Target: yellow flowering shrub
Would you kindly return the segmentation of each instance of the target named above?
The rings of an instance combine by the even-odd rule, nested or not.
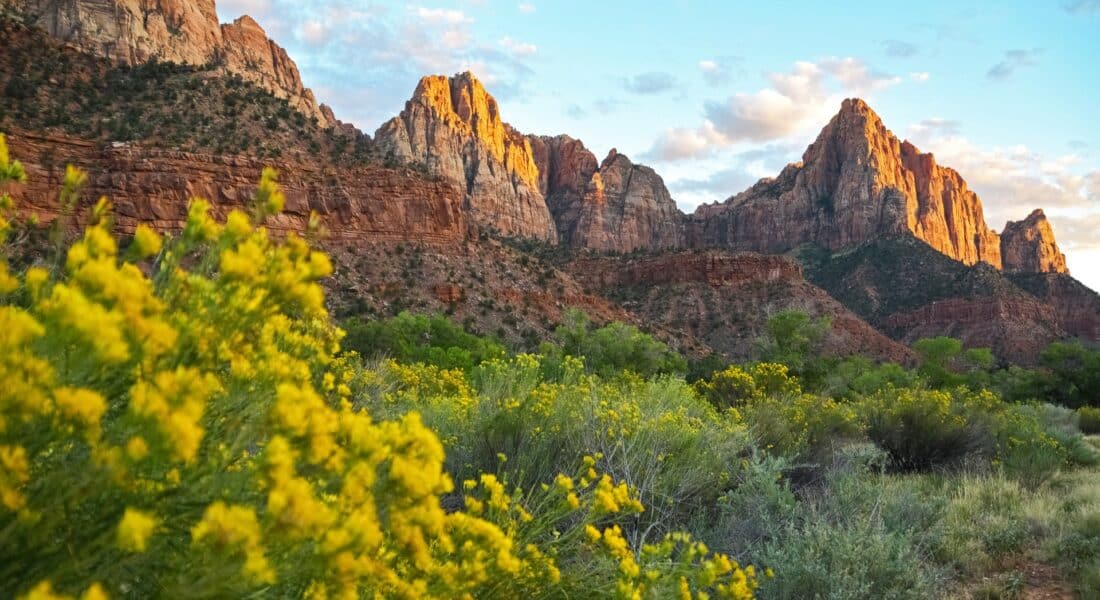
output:
[[[86,229],[53,268],[33,268],[3,275],[0,313],[0,596],[29,598],[185,596],[189,597],[442,598],[553,596],[585,589],[581,579],[562,576],[576,564],[584,566],[585,526],[613,527],[616,520],[644,511],[636,493],[613,472],[596,474],[594,458],[569,491],[547,476],[545,487],[513,488],[495,475],[478,473],[473,485],[457,491],[447,470],[445,444],[422,420],[446,399],[511,407],[521,389],[480,396],[459,373],[388,364],[375,372],[338,353],[341,334],[327,314],[319,281],[333,270],[328,258],[294,233],[274,241],[262,224],[285,203],[273,172],[265,169],[251,214],[234,210],[221,222],[204,199],[192,200],[182,232],[164,236],[140,227],[123,251],[114,239],[107,201],[98,204]],[[628,565],[631,552],[643,570],[609,571],[594,581],[617,581],[634,596],[660,597],[653,582],[668,580],[670,558],[647,562],[642,542],[617,542],[591,548],[591,553]],[[754,573],[697,549],[685,555],[693,573],[674,572],[695,591],[718,594],[750,584]],[[523,394],[520,406],[551,403],[555,391],[537,385]],[[84,175],[72,169],[62,196],[75,205]],[[0,139],[0,179],[19,176]],[[405,407],[376,418],[369,408],[389,402]],[[450,499],[464,496],[465,511],[449,505]]]

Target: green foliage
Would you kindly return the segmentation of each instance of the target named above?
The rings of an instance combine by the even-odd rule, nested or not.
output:
[[[830,370],[824,379],[821,392],[825,395],[840,398],[853,399],[891,387],[898,388],[911,387],[917,384],[918,378],[917,374],[895,363],[876,364],[866,358],[855,356],[840,361]]]
[[[760,342],[760,356],[762,361],[786,364],[791,372],[805,380],[808,387],[814,388],[827,371],[827,362],[821,356],[821,347],[830,329],[830,320],[826,317],[814,319],[804,312],[796,310],[783,310],[770,317],[766,325],[767,334]]]
[[[1100,434],[1100,407],[1088,407],[1082,406],[1077,411],[1080,430],[1084,433],[1089,435],[1096,434]]]
[[[583,357],[588,371],[608,377],[626,370],[647,377],[662,373],[683,374],[687,369],[687,363],[683,356],[634,326],[618,322],[594,329],[587,315],[577,310],[571,310],[564,315],[562,324],[556,328],[553,335],[555,343],[543,345],[540,351],[552,359],[552,364],[560,365],[564,356]]]
[[[452,368],[469,369],[488,359],[501,358],[505,355],[505,348],[493,338],[477,336],[467,332],[460,326],[440,315],[415,315],[405,311],[392,318],[382,321],[363,321],[356,318],[349,319],[343,324],[347,334],[342,343],[343,348],[369,358],[387,357],[403,362],[423,362],[447,369]]]
[[[1047,347],[1041,355],[1041,364],[1048,371],[1044,386],[1044,392],[1047,400],[1068,407],[1093,406],[1100,407],[1100,351],[1089,349],[1079,342],[1068,343],[1056,342]]]
[[[942,336],[918,340],[912,347],[920,356],[922,360],[916,372],[931,386],[937,388],[948,388],[968,383],[977,383],[976,388],[983,387],[985,373],[993,366],[994,358],[989,348],[973,348],[964,350],[961,342],[956,339]]]

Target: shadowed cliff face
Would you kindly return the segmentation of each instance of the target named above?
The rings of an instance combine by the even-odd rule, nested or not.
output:
[[[33,17],[36,23],[54,37],[76,46],[88,53],[106,57],[126,65],[137,65],[153,60],[193,65],[220,64],[227,72],[238,75],[287,100],[291,106],[325,126],[336,124],[331,111],[317,103],[311,91],[303,86],[298,69],[285,50],[269,39],[263,29],[250,17],[244,16],[229,24],[219,25],[214,0],[28,0],[14,2],[15,6]]]
[[[595,156],[582,143],[567,136],[547,137],[529,136],[540,174],[540,185],[563,241],[575,246],[605,251],[629,252],[638,249],[668,249],[684,247],[683,215],[677,208],[661,177],[651,168],[631,162],[629,158],[613,149],[598,167]]]
[[[911,233],[946,255],[969,265],[981,261],[1001,267],[999,236],[986,226],[980,201],[955,171],[938,166],[931,154],[922,154],[911,143],[899,141],[862,100],[845,100],[841,109],[805,152],[801,163],[788,166],[775,180],[765,180],[722,204],[699,207],[689,224],[690,240],[693,245],[716,245],[770,252],[783,252],[807,242],[833,249],[856,245],[880,235]]]

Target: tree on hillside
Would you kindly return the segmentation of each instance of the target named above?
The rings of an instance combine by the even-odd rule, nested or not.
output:
[[[785,364],[792,373],[804,381],[808,388],[815,389],[828,370],[829,364],[821,355],[822,346],[832,324],[828,317],[813,318],[806,313],[798,310],[788,309],[779,312],[769,318],[766,325],[766,335],[758,341],[761,361]]]

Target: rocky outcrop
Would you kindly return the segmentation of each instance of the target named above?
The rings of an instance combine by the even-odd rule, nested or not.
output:
[[[28,172],[28,184],[12,187],[17,211],[48,222],[58,215],[57,193],[66,163],[83,167],[90,177],[82,198],[87,204],[104,195],[112,201],[118,230],[129,232],[140,222],[165,230],[179,230],[185,222],[189,199],[200,196],[211,201],[213,213],[223,216],[231,209],[248,205],[263,166],[274,166],[281,172],[280,183],[286,195],[285,211],[266,223],[274,231],[304,231],[311,211],[316,212],[332,239],[364,243],[376,241],[408,241],[439,244],[461,243],[469,235],[461,189],[446,181],[432,180],[414,172],[370,166],[329,169],[307,164],[230,155],[211,155],[127,145],[103,145],[67,137],[13,131],[7,137],[12,157],[22,161]],[[82,204],[77,214],[86,213]]]
[[[650,167],[635,164],[613,148],[598,168],[595,156],[578,140],[563,135],[555,137],[529,137],[540,175],[540,186],[563,241],[575,246],[605,251],[629,252],[638,249],[660,249],[679,248],[683,246],[683,215],[677,208],[660,176]]]
[[[584,197],[590,181],[599,169],[599,164],[595,155],[586,148],[582,142],[567,135],[559,135],[554,137],[529,135],[528,139],[539,175],[539,188],[555,221],[560,237],[564,242],[571,243],[576,223],[580,220]]]
[[[689,241],[695,246],[721,246],[768,252],[783,252],[808,242],[832,249],[856,245],[874,237],[909,232],[946,255],[970,265],[981,261],[1001,267],[1000,246],[996,234],[986,226],[980,201],[955,171],[937,165],[932,155],[920,153],[911,143],[899,141],[863,101],[849,98],[804,154],[802,162],[788,166],[777,178],[765,180],[722,204],[700,207],[689,222]]]
[[[798,264],[786,257],[710,250],[672,253],[631,259],[607,257],[578,259],[566,266],[566,270],[586,286],[619,302],[648,325],[681,330],[735,361],[758,358],[759,340],[766,332],[767,318],[781,310],[796,309],[817,317],[829,317],[831,326],[822,349],[827,354],[838,356],[860,355],[902,363],[912,363],[913,355],[909,349],[883,335],[817,287],[806,281]]]
[[[1041,209],[1036,209],[1025,220],[1007,223],[1000,237],[1002,260],[1005,271],[1013,272],[1046,273],[1068,273],[1065,257],[1059,249],[1049,222]]]
[[[230,24],[219,25],[214,0],[28,0],[17,4],[51,35],[88,53],[103,56],[126,65],[138,65],[152,60],[194,65],[219,65],[228,72],[260,85],[307,116],[315,118],[324,126],[336,125],[331,112],[322,110],[309,90],[304,87],[297,68],[284,49],[268,38],[263,29],[250,17],[244,16]]]
[[[507,235],[530,237],[556,243],[557,232],[539,187],[539,173],[529,141],[501,119],[498,105],[472,73],[466,72],[453,77],[431,76],[422,78],[403,111],[378,129],[375,138],[377,151],[400,160],[424,164],[430,173],[461,183],[465,187],[467,204],[474,222]]]
[[[1042,349],[1051,342],[1071,336],[1098,340],[1095,324],[1100,322],[1100,298],[1066,274],[1005,273],[984,262],[969,266],[951,259],[914,236],[885,237],[833,254],[802,255],[808,278],[869,323],[895,339],[908,343],[927,337],[944,336],[959,338],[967,347],[990,347],[998,358],[1014,363],[1035,364]]]
[[[1021,295],[1013,297],[996,296],[961,298],[952,298],[931,303],[913,310],[892,314],[881,323],[884,330],[909,344],[924,338],[947,336],[960,339],[967,348],[992,348],[998,357],[1015,363],[1032,364],[1036,362],[1043,349],[1052,342],[1066,337],[1066,332],[1058,326],[1058,318],[1054,307],[1030,296]]]
[[[1070,336],[1092,343],[1100,343],[1100,295],[1066,273],[1042,272],[1044,273],[1011,272],[1006,275],[1015,284],[1053,307],[1058,318],[1059,326]]]

